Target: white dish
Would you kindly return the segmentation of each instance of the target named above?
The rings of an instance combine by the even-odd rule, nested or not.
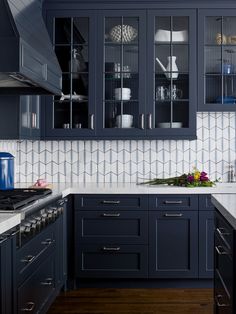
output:
[[[158,123],[158,126],[161,128],[181,128],[183,124],[181,123],[183,122],[172,122],[172,126],[170,122],[161,122],[163,123]]]
[[[155,41],[158,42],[170,42],[171,40],[171,32],[168,30],[158,29],[155,35]],[[188,34],[187,30],[183,30],[181,31],[172,31],[172,42],[184,42],[188,41]]]
[[[116,126],[119,128],[128,128],[132,127],[133,123],[133,115],[123,114],[124,115],[120,115],[116,116]]]

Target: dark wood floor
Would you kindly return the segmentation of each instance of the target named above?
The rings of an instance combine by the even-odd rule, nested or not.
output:
[[[144,314],[167,314],[171,313],[178,314],[213,314],[213,290],[209,289],[126,289],[98,289],[93,288],[89,289],[81,289],[65,293],[61,293],[53,304],[47,314],[73,313],[92,314]]]

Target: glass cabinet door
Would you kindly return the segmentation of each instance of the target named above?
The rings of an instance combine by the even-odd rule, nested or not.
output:
[[[181,15],[171,15],[172,12],[167,11],[161,12],[160,11],[150,13],[149,21],[148,42],[149,51],[148,58],[149,79],[154,83],[149,87],[148,98],[149,113],[148,116],[148,123],[149,133],[172,135],[174,134],[179,135],[184,134],[188,135],[194,131],[195,120],[194,117],[194,90],[193,86],[194,78],[195,57],[193,53],[192,40],[193,22],[190,15],[186,12],[181,11]]]
[[[200,14],[201,27],[199,33],[199,37],[201,34],[200,42],[200,46],[203,52],[199,52],[202,57],[200,61],[200,75],[199,79],[200,87],[200,109],[204,110],[208,109],[211,110],[235,110],[236,105],[236,22],[236,16],[226,15],[222,16],[222,12],[212,10],[209,16],[207,11],[204,17]],[[218,15],[215,13],[221,13]]]
[[[95,41],[93,37],[95,29],[94,25],[95,23],[90,16],[79,16],[75,13],[75,17],[59,17],[53,18],[53,44],[55,52],[62,70],[62,95],[53,97],[52,118],[48,123],[50,126],[49,135],[66,135],[70,136],[77,135],[89,135],[89,131],[93,134],[94,124],[94,111],[95,87],[94,76],[95,78],[94,53]]]
[[[130,15],[126,10],[125,15],[118,14],[114,15],[114,10],[113,14],[101,17],[99,24],[101,26],[100,33],[100,54],[101,58],[98,65],[98,72],[101,76],[98,90],[99,96],[99,107],[101,107],[99,119],[100,129],[104,135],[106,132],[115,136],[116,135],[131,133],[136,134],[137,130],[144,132],[145,123],[144,108],[145,102],[144,98],[145,88],[144,76],[145,48],[144,29],[140,28],[143,22],[139,15]],[[142,63],[139,61],[142,59]]]

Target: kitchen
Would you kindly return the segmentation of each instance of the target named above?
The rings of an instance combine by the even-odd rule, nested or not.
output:
[[[233,1],[152,1],[132,0],[126,1],[64,0],[0,0],[0,144],[1,196],[8,200],[17,192],[21,202],[0,203],[1,257],[1,313],[60,313],[156,313],[235,313],[233,251],[235,230],[236,160],[235,72],[236,68],[236,6]],[[154,178],[167,179],[198,171],[194,167],[200,170],[199,175],[194,174],[181,186],[139,184]],[[212,186],[205,186],[212,181],[221,181]],[[75,308],[67,309],[68,303],[76,304]],[[22,188],[23,195],[11,188]],[[64,294],[60,294],[61,289],[69,290]]]

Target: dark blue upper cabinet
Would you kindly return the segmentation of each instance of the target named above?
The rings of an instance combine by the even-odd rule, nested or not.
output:
[[[45,117],[46,123],[46,129],[45,134],[47,138],[74,138],[90,136],[95,136],[95,103],[96,99],[95,94],[95,88],[96,80],[95,71],[96,49],[96,16],[92,11],[66,10],[58,10],[48,14],[47,19],[48,26],[55,52],[62,70],[62,96],[46,97],[45,107],[46,113]]]
[[[207,10],[199,10],[198,22],[198,89],[199,87],[198,96],[199,102],[198,111],[236,111],[236,34],[235,30],[236,26],[236,15],[235,10],[225,9],[209,9]]]
[[[146,84],[145,73],[146,51],[146,11],[131,10],[114,10],[112,11],[101,11],[98,20],[98,47],[97,70],[98,74],[97,95],[97,112],[98,136],[121,137],[135,137],[145,135],[145,104]]]
[[[192,138],[196,137],[196,56],[196,14],[195,10],[153,10],[148,12],[147,45],[147,107],[146,111],[147,131],[147,135],[151,137],[174,138]]]
[[[40,124],[41,116],[41,101],[40,96],[36,95],[26,95],[22,96],[16,95],[8,95],[6,96],[1,96],[0,99],[0,139],[27,139],[31,140],[40,139],[41,133],[41,128]]]

